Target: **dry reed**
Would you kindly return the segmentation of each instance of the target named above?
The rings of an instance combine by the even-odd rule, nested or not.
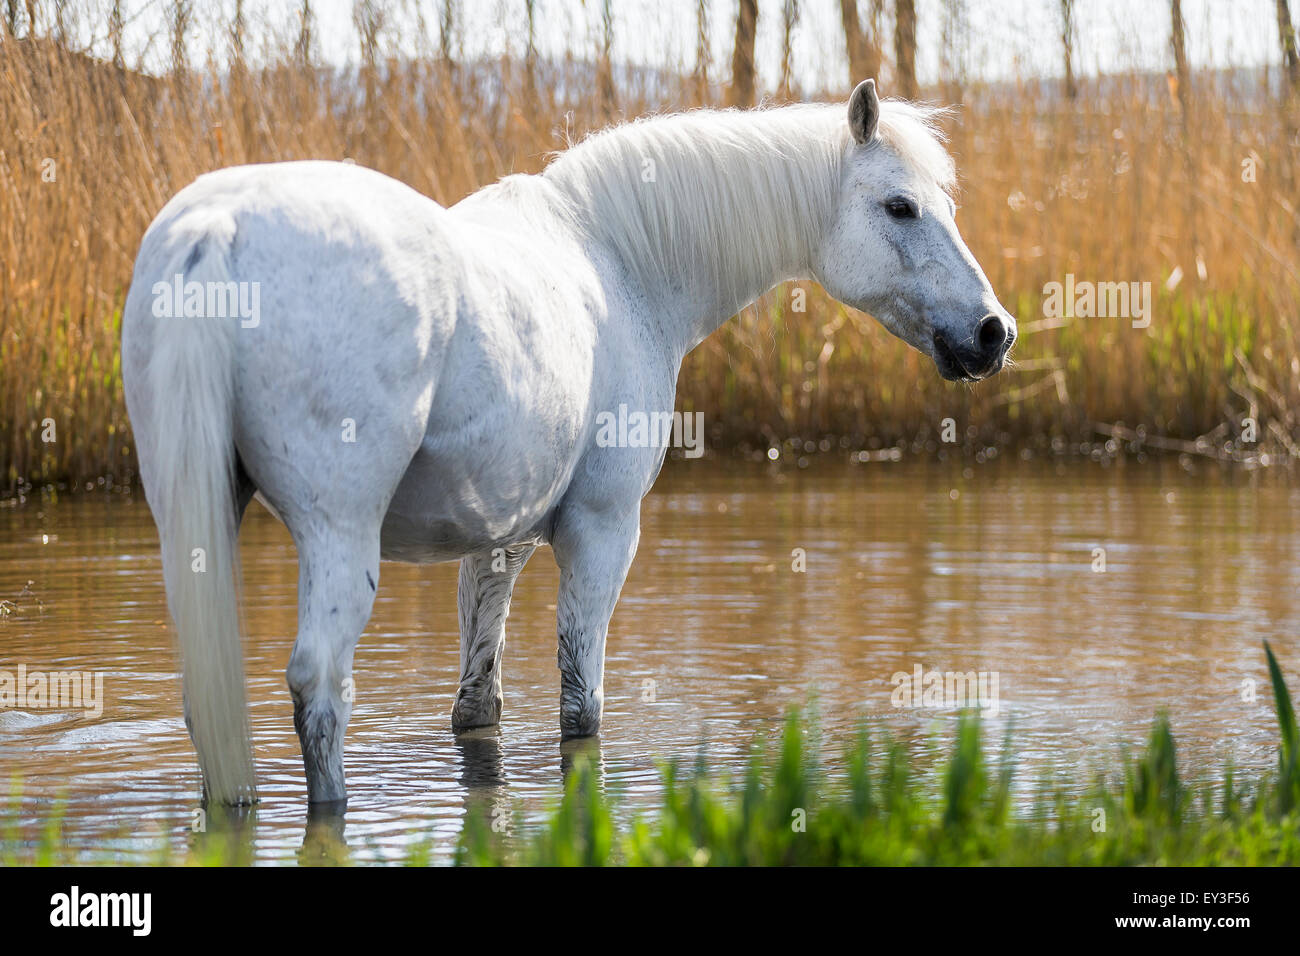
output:
[[[809,286],[804,314],[787,288],[776,290],[688,357],[679,384],[679,406],[705,411],[714,447],[923,448],[952,417],[969,448],[996,446],[1004,452],[1156,437],[1155,445],[1243,459],[1298,457],[1300,372],[1295,330],[1300,321],[1300,236],[1296,208],[1300,161],[1296,114],[1269,84],[1277,75],[1193,73],[1194,95],[1176,95],[1160,76],[1074,77],[1074,100],[1046,81],[965,86],[949,129],[963,184],[958,222],[1003,300],[1021,319],[1016,368],[974,388],[941,382],[929,363],[864,317]],[[232,164],[308,158],[351,159],[387,172],[447,205],[506,173],[539,170],[549,153],[590,128],[649,111],[723,104],[727,93],[689,64],[672,73],[627,70],[578,53],[557,62],[535,54],[459,63],[425,36],[416,43],[427,55],[388,59],[372,35],[360,67],[347,72],[313,66],[290,41],[270,66],[175,70],[155,78],[74,52],[48,38],[0,37],[0,391],[0,486],[132,479],[135,463],[119,375],[119,317],[140,236],[165,199],[204,171]],[[1045,319],[1043,286],[1070,273],[1081,280],[1151,282],[1155,308],[1150,328],[1135,330],[1127,319]],[[1257,443],[1242,434],[1247,417],[1256,420]]]

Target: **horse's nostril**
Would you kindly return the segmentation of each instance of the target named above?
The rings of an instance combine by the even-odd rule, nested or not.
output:
[[[1007,342],[1008,330],[1007,326],[1001,318],[995,315],[988,315],[982,320],[978,330],[977,337],[978,344],[981,350],[986,353],[993,352],[1001,348]]]

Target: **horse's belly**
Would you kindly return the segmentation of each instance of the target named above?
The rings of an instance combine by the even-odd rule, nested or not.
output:
[[[545,540],[550,516],[562,496],[570,477],[557,456],[528,456],[513,448],[514,454],[504,455],[498,445],[487,455],[463,448],[458,454],[430,442],[420,448],[399,485],[383,522],[380,551],[385,559],[419,563],[437,563],[520,542]]]
[[[472,533],[458,521],[447,518],[422,517],[399,513],[390,510],[384,519],[381,538],[381,556],[383,560],[420,564],[438,563],[457,560],[467,555],[485,551],[514,541],[498,542],[491,537]]]

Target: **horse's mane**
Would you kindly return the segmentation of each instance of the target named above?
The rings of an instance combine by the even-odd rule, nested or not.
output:
[[[681,288],[699,288],[698,280],[709,281],[724,298],[733,293],[739,296],[806,260],[833,210],[850,133],[844,104],[804,104],[751,110],[702,110],[644,118],[596,132],[559,155],[543,174],[567,198],[569,213],[590,237],[610,248],[637,277]],[[923,178],[947,191],[955,181],[954,169],[935,121],[943,111],[899,101],[882,101],[878,138]]]

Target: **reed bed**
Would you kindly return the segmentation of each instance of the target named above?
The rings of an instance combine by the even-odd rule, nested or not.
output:
[[[953,418],[965,449],[1018,453],[1151,447],[1264,464],[1300,458],[1300,365],[1295,342],[1300,316],[1300,144],[1297,105],[1284,99],[1276,71],[1192,73],[1192,95],[1176,96],[1164,78],[1137,74],[1075,79],[1076,99],[1041,80],[921,90],[924,98],[962,101],[947,123],[962,179],[958,223],[1005,304],[1019,316],[1022,332],[1014,369],[975,387],[943,383],[925,358],[809,285],[804,312],[787,286],[770,293],[687,358],[679,384],[678,407],[705,412],[712,449],[763,452],[774,446],[847,450],[932,447],[944,419]],[[384,57],[383,44],[363,27],[360,66],[325,69],[289,39],[250,66],[236,56],[223,68],[177,64],[164,75],[150,75],[78,52],[46,35],[0,36],[0,485],[130,483],[135,465],[118,357],[120,313],[140,237],[165,200],[204,171],[234,164],[308,158],[347,159],[383,170],[447,205],[507,173],[539,171],[550,153],[589,130],[647,112],[726,104],[728,91],[684,63],[678,72],[617,69],[583,48],[558,61],[528,55],[459,61],[429,33],[414,42],[426,54]],[[1135,329],[1128,318],[1052,318],[1044,313],[1044,286],[1069,274],[1090,282],[1150,282],[1151,326]],[[845,89],[790,91],[790,98],[840,99],[848,93]]]

